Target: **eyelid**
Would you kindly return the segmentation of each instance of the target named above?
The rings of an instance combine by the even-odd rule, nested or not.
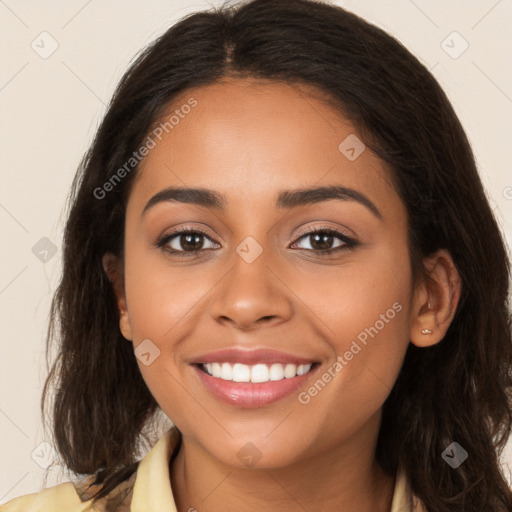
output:
[[[323,224],[321,225],[316,225],[312,227],[305,227],[301,228],[297,234],[298,238],[300,238],[305,235],[312,234],[318,231],[325,231],[323,230],[329,231],[338,232],[348,239],[355,239],[354,234],[348,234],[343,228],[339,227],[335,227],[330,225]]]
[[[299,239],[304,236],[309,234],[313,234],[316,232],[325,230],[339,232],[347,238],[351,239],[352,235],[347,234],[342,228],[335,228],[329,225],[319,225],[321,226],[308,227],[304,227],[300,229],[296,236],[294,243]],[[212,237],[208,232],[201,228],[194,226],[181,226],[174,230],[159,237],[159,241],[167,239],[181,233],[197,232],[207,237],[213,242]]]
[[[160,236],[157,240],[154,245],[161,248],[169,243],[173,239],[181,234],[196,233],[200,234],[209,239],[213,243],[219,245],[207,231],[201,228],[194,226],[182,226]],[[186,252],[191,253],[194,251],[175,251],[178,252]]]
[[[196,225],[187,225],[183,226],[180,226],[169,231],[170,232],[165,232],[157,238],[160,240],[167,239],[173,236],[184,233],[195,232],[202,234],[209,238],[211,240],[216,237],[222,239],[222,237],[212,235],[207,229]]]
[[[334,254],[339,250],[356,246],[360,243],[352,236],[347,235],[343,229],[339,227],[336,228],[326,224],[318,226],[310,227],[304,227],[300,229],[291,245],[293,246],[303,238],[317,233],[327,232],[342,241],[343,245],[338,247],[321,251],[310,249],[296,249],[298,250],[316,254],[317,255],[330,255]],[[161,236],[154,244],[156,247],[174,255],[184,256],[189,255],[189,256],[196,255],[200,253],[213,250],[212,248],[206,249],[199,249],[192,251],[177,250],[175,249],[170,250],[165,248],[168,243],[176,237],[184,233],[194,233],[202,235],[214,244],[219,245],[208,232],[201,228],[189,225],[177,228],[168,233]]]
[[[318,233],[327,233],[328,235],[341,241],[341,245],[324,250],[320,250],[297,248],[296,250],[303,252],[306,254],[312,254],[317,257],[327,258],[328,256],[334,257],[342,251],[353,249],[359,246],[360,242],[355,237],[349,236],[345,233],[343,229],[325,225],[323,226],[316,226],[312,228],[303,228],[300,230],[298,238],[289,246],[292,247],[300,242],[300,241]]]

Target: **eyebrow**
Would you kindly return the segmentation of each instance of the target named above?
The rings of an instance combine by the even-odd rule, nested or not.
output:
[[[358,202],[371,211],[378,219],[382,220],[382,214],[372,201],[362,193],[350,188],[336,185],[322,186],[304,189],[287,190],[279,191],[276,202],[276,207],[280,209],[289,209],[335,199],[340,200]],[[224,196],[213,190],[200,187],[195,188],[179,187],[168,187],[155,194],[147,203],[142,212],[142,216],[151,208],[157,204],[164,202],[176,202],[196,205],[225,212],[227,205],[227,200]]]

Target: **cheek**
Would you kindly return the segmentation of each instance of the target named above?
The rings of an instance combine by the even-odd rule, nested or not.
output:
[[[366,249],[345,260],[342,264],[328,268],[303,267],[299,272],[295,268],[283,269],[280,274],[284,282],[293,283],[293,291],[305,306],[300,309],[322,332],[324,340],[328,341],[331,348],[339,355],[350,349],[352,341],[357,340],[361,346],[366,348],[361,359],[372,353],[381,352],[378,357],[385,357],[388,350],[393,352],[394,346],[407,344],[409,328],[408,310],[412,294],[412,278],[407,247],[404,243],[402,247],[384,246],[378,250]]]
[[[320,444],[327,447],[332,440],[341,440],[354,435],[365,424],[378,413],[392,389],[401,368],[408,344],[408,312],[409,296],[407,291],[389,283],[388,287],[380,290],[374,287],[370,294],[359,287],[341,298],[332,308],[329,315],[323,317],[332,330],[324,330],[325,337],[334,352],[332,363],[326,364],[309,386],[301,391],[297,398],[302,407],[304,420],[301,424],[301,436],[321,439]]]
[[[361,272],[352,274],[347,278],[346,295],[338,312],[337,332],[341,334],[337,353],[346,353],[346,359],[353,358],[353,376],[360,378],[369,372],[374,374],[377,380],[391,390],[403,360],[403,357],[409,341],[409,307],[412,290],[411,274],[407,252],[383,251],[377,258],[365,265]]]
[[[205,280],[190,279],[188,274],[168,265],[165,259],[155,251],[142,248],[127,237],[125,267],[125,289],[135,352],[141,373],[151,392],[162,407],[166,397],[173,396],[173,402],[179,401],[181,389],[175,378],[179,369],[179,359],[181,340],[186,338],[185,331],[191,328],[191,319],[195,307],[208,290]]]
[[[127,243],[127,253],[125,265],[125,282],[128,307],[135,342],[145,338],[150,338],[158,344],[172,339],[170,332],[189,315],[211,287],[205,278],[206,272],[199,270],[199,266],[182,268],[175,262],[171,265],[163,255],[154,250],[146,250],[142,248],[132,247],[129,251]]]
[[[405,243],[403,249],[368,251],[367,255],[359,257],[332,271],[328,277],[316,276],[314,288],[309,278],[293,290],[307,298],[307,305],[314,314],[311,318],[321,332],[332,353],[332,361],[318,377],[320,381],[314,388],[305,390],[304,402],[316,402],[317,413],[322,415],[321,409],[340,412],[342,416],[348,411],[361,414],[361,418],[378,410],[391,390],[400,370],[409,341],[409,307],[412,291],[412,279],[408,254]]]

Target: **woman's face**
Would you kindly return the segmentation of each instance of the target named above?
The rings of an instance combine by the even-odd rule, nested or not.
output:
[[[225,464],[242,466],[252,460],[262,467],[280,467],[335,448],[349,447],[355,439],[374,439],[379,427],[381,407],[397,378],[409,340],[413,290],[407,238],[407,213],[382,162],[361,144],[351,124],[301,86],[233,80],[184,92],[174,103],[164,121],[174,113],[177,117],[160,134],[142,163],[127,206],[125,240],[125,292],[127,312],[121,318],[122,331],[134,344],[142,376],[162,409],[188,440]],[[202,189],[206,194],[160,194],[173,187]],[[315,363],[307,373],[293,377],[297,371],[299,364]],[[223,378],[205,374],[207,369],[224,372]],[[256,348],[279,352],[252,354]],[[219,363],[204,368],[197,362]],[[184,229],[201,233],[179,234]],[[234,348],[230,354],[214,352]],[[220,198],[217,206],[209,195]]]

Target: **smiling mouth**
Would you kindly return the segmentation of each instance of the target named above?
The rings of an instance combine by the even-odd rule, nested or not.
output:
[[[275,363],[269,365],[264,363],[260,363],[252,365],[247,365],[242,363],[215,362],[211,363],[198,363],[197,366],[200,370],[212,377],[227,381],[251,383],[263,383],[271,381],[279,381],[293,378],[307,374],[319,364],[315,362],[297,365],[290,363],[285,364]]]

